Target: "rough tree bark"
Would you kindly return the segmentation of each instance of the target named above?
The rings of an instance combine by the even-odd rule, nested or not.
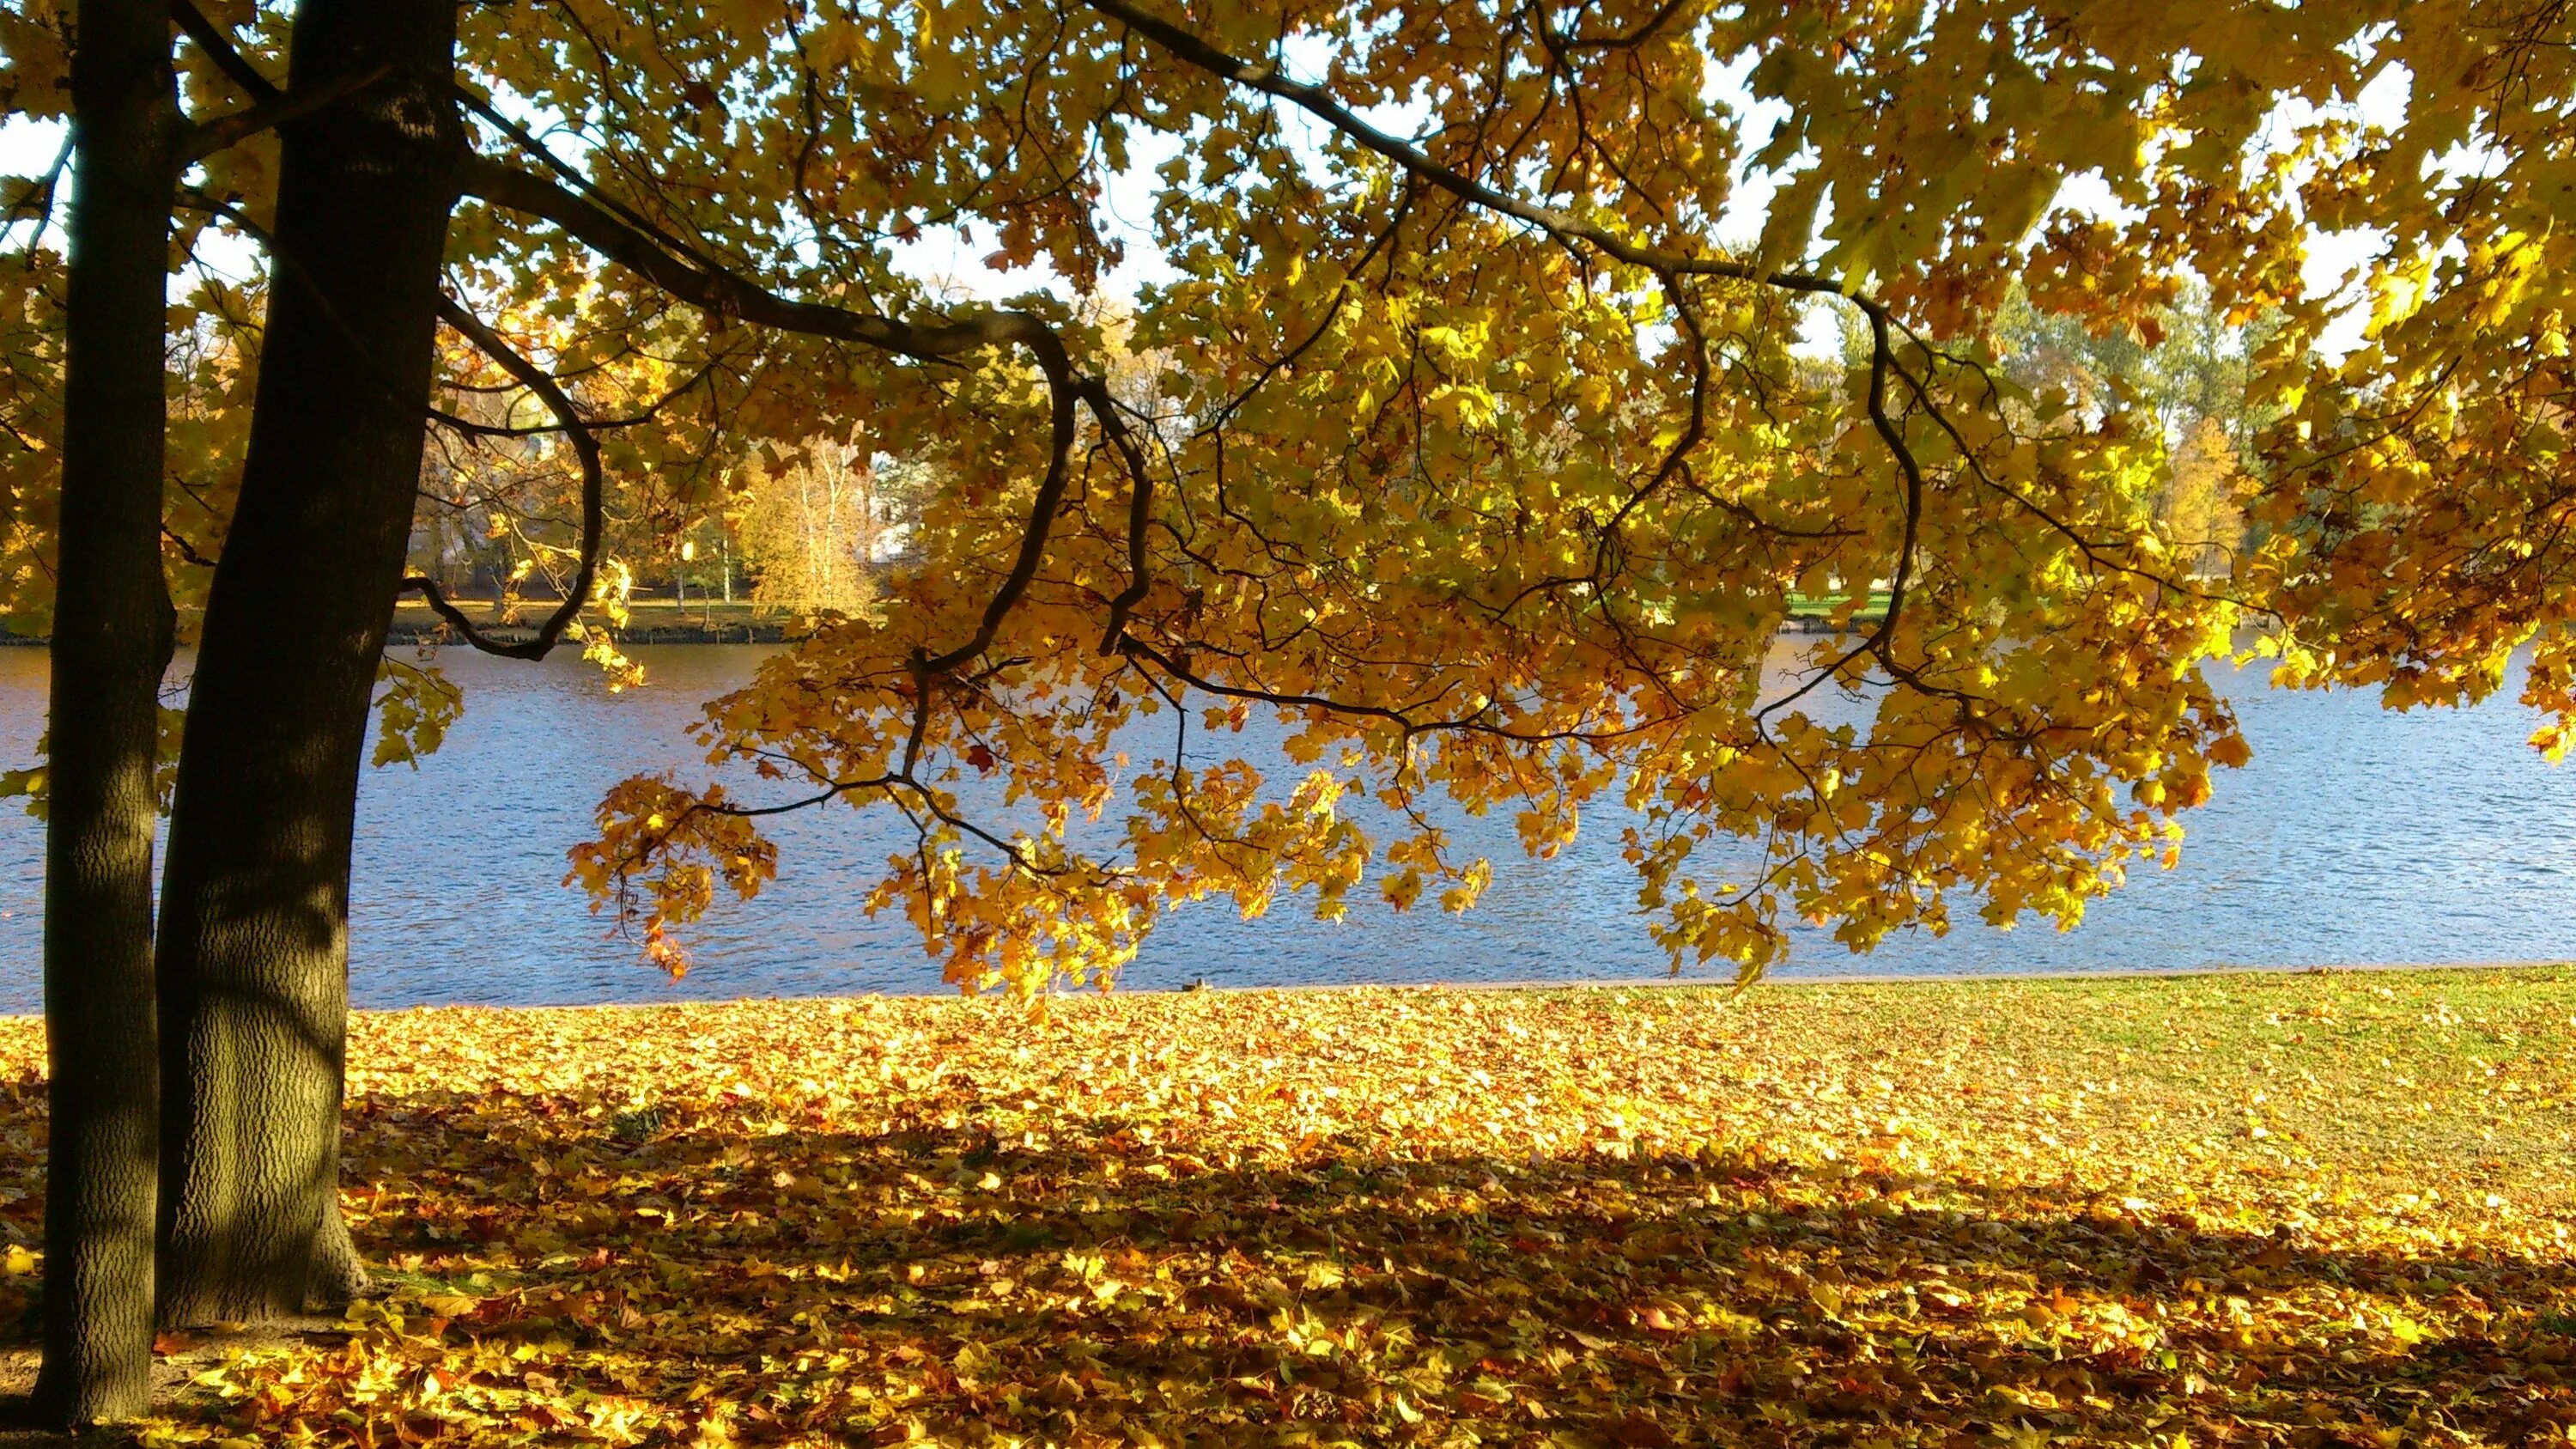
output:
[[[33,1398],[36,1412],[55,1423],[80,1424],[131,1417],[148,1407],[153,1286],[156,1125],[152,887],[158,689],[170,657],[172,622],[159,548],[166,416],[164,374],[165,295],[178,113],[167,6],[157,0],[82,0],[72,72],[75,181],[70,223],[62,490],[50,708],[49,811],[43,968],[50,1071],[42,1363]]]
[[[159,964],[163,1072],[160,1314],[165,1323],[274,1320],[351,1290],[358,1269],[336,1211],[346,996],[346,917],[355,796],[370,695],[403,568],[423,447],[442,253],[464,139],[452,98],[453,0],[305,0],[294,24],[291,91],[388,65],[384,78],[283,129],[269,314],[243,487],[211,591],[189,708],[163,893]]]

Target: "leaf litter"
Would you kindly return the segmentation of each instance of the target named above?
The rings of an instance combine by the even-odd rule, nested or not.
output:
[[[1048,1005],[902,999],[360,1014],[353,1023],[344,1207],[384,1289],[332,1330],[207,1358],[142,1438],[166,1444],[1307,1444],[2362,1445],[2575,1443],[2576,970],[1933,985],[1526,991],[1376,990],[1085,996]],[[33,1293],[41,1131],[40,1032],[0,1022],[7,1292]]]

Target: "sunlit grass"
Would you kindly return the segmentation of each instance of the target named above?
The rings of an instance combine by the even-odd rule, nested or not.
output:
[[[340,1331],[249,1353],[170,1343],[199,1370],[155,1438],[451,1442],[1853,1444],[2562,1443],[2576,1408],[2563,1376],[2576,1330],[2576,969],[1696,989],[1137,993],[1058,1002],[1042,1020],[1006,1003],[905,1000],[362,1015],[355,1026],[346,1206],[391,1290]],[[36,1028],[0,1028],[14,1235],[35,1230]]]

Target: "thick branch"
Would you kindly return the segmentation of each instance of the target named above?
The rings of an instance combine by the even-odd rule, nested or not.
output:
[[[1621,262],[1652,271],[1672,289],[1676,277],[1691,275],[1743,281],[1796,292],[1834,296],[1851,303],[1869,319],[1875,339],[1868,416],[1894,457],[1907,487],[1904,536],[1895,568],[1897,583],[1888,611],[1862,652],[1882,654],[1903,603],[1920,514],[1924,482],[1920,464],[1885,412],[1885,373],[1892,360],[1888,337],[1891,316],[1885,302],[1855,294],[1833,279],[1810,273],[1767,270],[1739,260],[1682,253],[1645,245],[1560,209],[1516,197],[1437,162],[1411,144],[1367,123],[1321,87],[1291,79],[1274,68],[1242,60],[1183,28],[1143,10],[1129,0],[1083,0],[1095,11],[1120,21],[1187,64],[1232,83],[1290,102],[1416,177],[1478,207],[1525,222],[1568,246],[1581,242]],[[1670,470],[1683,454],[1674,452],[1659,475]]]
[[[988,347],[1017,345],[1030,349],[1046,372],[1070,376],[1069,356],[1053,329],[1034,315],[999,310],[952,322],[913,325],[880,315],[783,298],[699,259],[680,256],[600,205],[549,180],[490,159],[470,157],[460,169],[463,189],[496,205],[550,222],[676,297],[715,314],[786,331],[850,341],[922,360],[944,360]]]
[[[1564,211],[1515,197],[1438,163],[1412,145],[1367,123],[1319,86],[1293,80],[1271,67],[1247,62],[1125,0],[1083,0],[1092,9],[1117,20],[1150,39],[1183,62],[1225,80],[1291,102],[1365,148],[1393,162],[1424,181],[1483,208],[1520,220],[1563,240],[1584,242],[1620,261],[1668,275],[1689,274],[1761,283],[1799,292],[1843,296],[1870,310],[1883,305],[1851,294],[1841,283],[1819,275],[1792,271],[1767,271],[1742,261],[1674,252],[1642,244]]]
[[[298,93],[284,94],[274,92],[247,108],[200,124],[189,131],[177,149],[177,159],[181,167],[223,150],[261,132],[280,127],[319,110],[387,75],[389,67],[379,66],[368,70],[338,77]]]
[[[284,95],[282,89],[255,68],[234,45],[228,35],[190,0],[171,0],[170,9],[174,22],[236,86],[256,101],[264,102]]]
[[[1016,345],[1028,349],[1047,381],[1051,416],[1049,457],[1013,567],[988,603],[975,635],[964,644],[918,662],[924,678],[949,672],[984,651],[1034,578],[1069,479],[1078,383],[1064,342],[1045,321],[1024,312],[994,311],[951,323],[912,324],[874,314],[782,298],[715,266],[676,254],[597,204],[544,178],[479,157],[463,167],[464,190],[497,205],[548,221],[667,292],[712,313],[787,331],[846,340],[925,361],[945,360],[989,347]]]
[[[1153,480],[1147,462],[1122,418],[1105,382],[1096,378],[1085,382],[1083,395],[1103,431],[1124,460],[1131,477],[1131,497],[1127,524],[1130,582],[1112,599],[1100,651],[1105,655],[1116,654],[1135,606],[1143,601],[1151,586],[1147,533],[1152,514]]]
[[[431,608],[478,650],[506,657],[534,660],[546,657],[590,598],[603,539],[604,471],[596,435],[558,383],[454,299],[440,298],[440,316],[546,404],[559,417],[563,433],[577,455],[583,474],[581,543],[576,574],[564,597],[530,640],[512,643],[487,635],[447,598],[436,582],[422,575],[405,578],[402,589],[421,593]]]

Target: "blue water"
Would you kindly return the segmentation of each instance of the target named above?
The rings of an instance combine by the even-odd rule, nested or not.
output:
[[[753,646],[640,648],[651,687],[615,697],[576,659],[530,665],[443,649],[439,661],[468,691],[466,715],[423,767],[370,771],[362,785],[352,908],[352,995],[360,1006],[641,1001],[941,990],[937,968],[898,916],[866,917],[864,893],[905,832],[896,816],[833,807],[776,821],[782,877],[750,904],[723,903],[692,936],[696,967],[677,984],[648,968],[559,880],[603,788],[640,769],[706,774],[684,732],[700,701],[744,680],[763,651]],[[2522,742],[2537,721],[2509,700],[2464,712],[2389,713],[2354,695],[2280,693],[2232,675],[2226,681],[2256,753],[2250,768],[2219,774],[2214,802],[2191,816],[2180,868],[2142,871],[2068,935],[2036,921],[2006,934],[1980,925],[1966,909],[1952,937],[1902,933],[1865,958],[1803,929],[1781,974],[1950,973],[2576,958],[2576,772],[2546,766]],[[1556,861],[1530,862],[1513,845],[1508,817],[1461,823],[1460,845],[1491,855],[1497,875],[1480,908],[1462,918],[1356,903],[1346,923],[1318,923],[1292,899],[1250,924],[1217,901],[1175,915],[1123,979],[1129,987],[1169,987],[1200,977],[1219,985],[1638,979],[1666,970],[1634,912],[1634,878],[1618,857],[1618,820],[1606,812]],[[36,1008],[41,896],[41,827],[0,804],[0,1012]],[[0,649],[0,763],[25,760],[41,724],[46,659],[38,649]]]

